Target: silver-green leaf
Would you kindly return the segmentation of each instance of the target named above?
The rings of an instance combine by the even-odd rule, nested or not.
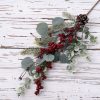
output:
[[[27,70],[28,67],[34,67],[34,64],[33,59],[29,58],[31,57],[27,57],[23,59],[21,63],[23,69]]]
[[[68,63],[69,62],[67,56],[65,54],[61,54],[59,59],[61,63]]]
[[[64,23],[64,19],[60,17],[57,17],[53,19],[52,22],[53,26],[57,26],[65,24]]]
[[[38,24],[36,29],[39,34],[43,36],[47,36],[48,34],[48,25],[46,23],[42,22]]]
[[[60,17],[57,17],[52,20],[53,30],[54,33],[55,35],[55,31],[57,35],[58,31],[62,30],[65,26],[64,19]]]
[[[43,58],[44,60],[49,61],[53,61],[54,59],[54,55],[50,54],[46,55],[45,53],[43,56]]]

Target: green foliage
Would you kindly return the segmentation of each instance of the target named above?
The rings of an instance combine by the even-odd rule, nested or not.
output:
[[[25,86],[22,86],[18,88],[17,93],[18,96],[26,94],[25,93]]]
[[[76,45],[74,48],[74,51],[79,51],[79,46]]]
[[[83,28],[82,26],[81,32],[84,33],[85,33],[85,39],[87,39],[88,38],[90,34],[89,29],[88,27],[84,26]]]
[[[36,56],[39,54],[40,50],[39,48],[26,48],[28,49],[24,49],[21,53],[23,55],[29,55],[34,54]]]
[[[31,84],[31,79],[27,77],[26,77],[24,81],[24,83],[21,83],[19,88],[17,90],[17,94],[18,96],[26,94],[25,93],[26,89],[29,89]]]
[[[61,63],[69,63],[68,57],[64,54],[61,54],[59,59]]]
[[[36,29],[38,33],[44,37],[48,35],[48,25],[46,23],[42,22],[38,24]]]
[[[50,62],[48,61],[53,61],[54,59],[54,55],[50,54],[46,55],[45,53],[43,56],[43,58],[44,60]]]
[[[37,66],[42,64],[45,60],[43,59],[38,58],[36,61],[36,64]]]
[[[60,30],[64,28],[64,19],[60,17],[57,17],[53,19],[52,22],[54,32]]]
[[[47,36],[47,37],[35,38],[37,44],[40,45],[46,45],[50,42],[56,42],[57,41],[57,37],[51,37]]]
[[[76,17],[67,12],[63,12],[63,16],[69,19],[70,20],[75,21],[76,19],[74,18]]]
[[[89,37],[90,33],[88,30],[86,33],[85,31],[85,39],[87,39]]]
[[[54,62],[59,61],[60,53],[61,52],[55,52],[54,57],[55,55]]]
[[[84,33],[89,32],[89,28],[85,26],[84,28],[83,26],[83,31]]]
[[[55,26],[63,25],[64,23],[64,19],[60,17],[57,17],[52,20],[52,25]]]
[[[33,59],[29,58],[31,57],[27,57],[23,59],[21,63],[23,69],[27,70],[27,68],[32,67],[34,67],[34,64]]]
[[[30,78],[26,77],[25,80],[25,88],[28,89],[30,88],[31,80]]]
[[[41,73],[35,73],[33,77],[33,79],[37,79],[41,77]]]
[[[96,43],[97,41],[97,37],[96,37],[92,35],[90,37],[90,42],[92,43]]]
[[[65,27],[70,28],[70,27],[74,27],[75,25],[75,21],[70,21],[72,20],[65,22]]]

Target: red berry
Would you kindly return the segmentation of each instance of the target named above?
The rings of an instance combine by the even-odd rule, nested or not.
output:
[[[43,54],[47,51],[46,50],[45,48],[40,48],[40,53]]]
[[[51,46],[55,44],[54,42],[50,42],[49,41],[48,46]]]
[[[68,29],[68,33],[72,33],[75,32],[75,28],[73,27],[72,27]]]
[[[68,42],[71,43],[72,43],[73,39],[73,35],[68,35]]]
[[[36,69],[37,74],[38,73],[42,72],[42,70],[41,66],[37,66]]]
[[[60,38],[60,42],[65,42],[67,40],[65,38],[61,37]]]
[[[57,44],[53,44],[51,47],[51,49],[55,50],[57,46],[55,45]]]
[[[61,43],[57,44],[57,48],[59,49],[64,47],[64,44],[59,44]]]
[[[48,48],[47,49],[47,53],[52,53],[53,51],[54,50],[50,47]]]
[[[63,34],[58,34],[59,38],[60,37],[66,38],[66,35],[62,33]]]
[[[37,90],[37,92],[36,90],[34,94],[37,95],[39,94],[39,90]]]
[[[41,83],[41,79],[39,78],[37,79],[35,79],[35,84],[40,84]]]
[[[40,86],[39,89],[43,89],[43,86]]]
[[[78,23],[75,25],[75,29],[78,30],[80,29],[80,23]]]
[[[47,78],[43,73],[42,78],[42,80],[45,80]]]
[[[52,63],[50,62],[46,62],[47,68],[52,68]]]

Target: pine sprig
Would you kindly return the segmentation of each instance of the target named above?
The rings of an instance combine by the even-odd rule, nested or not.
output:
[[[35,56],[39,54],[40,50],[39,48],[29,48],[25,49],[22,51],[21,52],[22,55],[35,55]]]

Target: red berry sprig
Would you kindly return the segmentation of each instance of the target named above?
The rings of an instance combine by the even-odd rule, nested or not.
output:
[[[40,48],[40,50],[38,58],[42,59],[44,54],[48,55],[49,54],[55,54],[55,52],[59,52],[57,51],[62,50],[62,47],[63,49],[66,43],[67,40],[69,46],[73,41],[73,38],[77,43],[77,38],[78,38],[76,34],[88,21],[88,19],[86,15],[82,15],[82,14],[78,16],[77,15],[75,26],[70,28],[65,28],[63,29],[64,33],[62,33],[58,34],[59,41],[58,42],[58,43],[53,42],[49,42],[48,45],[48,47],[46,48]],[[42,67],[41,65],[35,67],[37,68],[35,70],[37,74],[40,74],[40,77],[39,78],[34,80],[36,85],[36,89],[35,94],[37,95],[39,94],[41,89],[43,89],[42,82],[42,81],[46,79],[47,77],[44,72],[44,70],[45,68],[50,69],[52,68],[52,62],[49,62],[45,61],[45,63]],[[52,34],[54,33],[50,33],[49,36],[52,37]],[[67,46],[66,47],[67,49]]]

